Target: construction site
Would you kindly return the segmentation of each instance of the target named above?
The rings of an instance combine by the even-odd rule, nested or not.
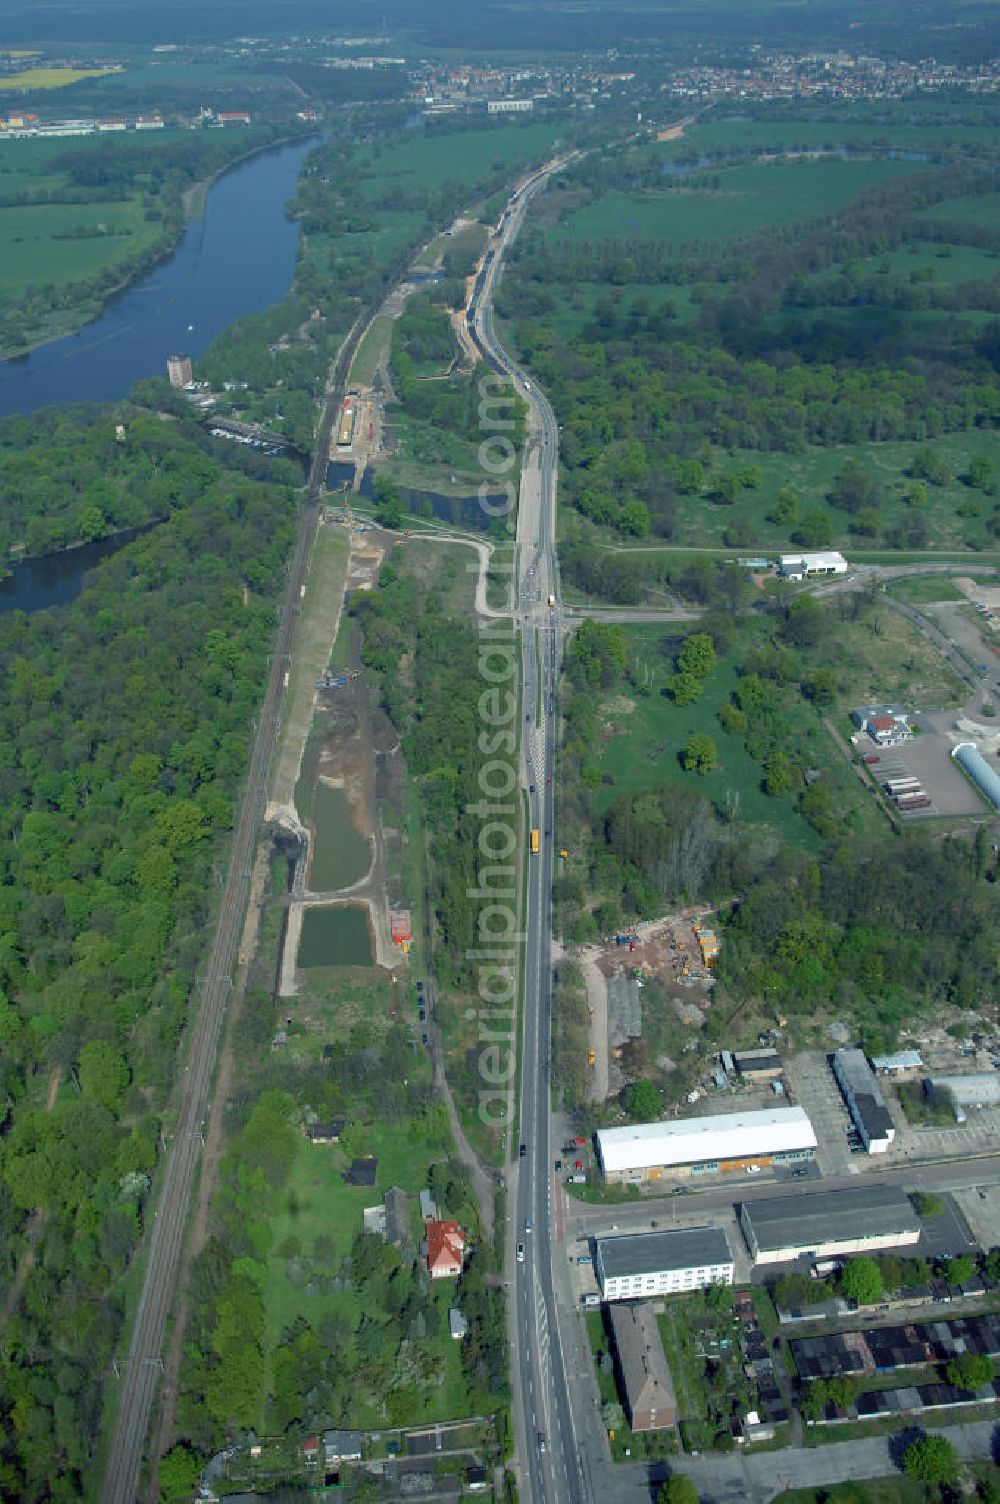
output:
[[[710,910],[687,909],[616,934],[597,944],[585,947],[579,956],[586,982],[589,1023],[590,1098],[596,1102],[620,1092],[628,1074],[626,1067],[635,1053],[636,1040],[659,1042],[665,1037],[697,1039],[712,1001],[720,945]],[[669,1059],[656,1057],[661,1069],[673,1068]]]

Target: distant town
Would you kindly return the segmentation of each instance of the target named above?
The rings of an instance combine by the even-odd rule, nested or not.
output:
[[[385,47],[386,38],[369,38],[295,39],[277,49],[309,58],[314,65],[336,71],[397,71],[401,76],[401,92],[427,117],[468,111],[511,116],[545,108],[592,109],[599,102],[627,96],[636,82],[650,85],[650,56],[613,50],[596,57],[511,66],[409,59],[384,50],[354,51],[356,47]],[[1000,58],[959,66],[929,57],[913,62],[843,51],[795,53],[751,48],[743,66],[705,61],[664,68],[658,87],[663,96],[692,100],[888,100],[948,89],[989,95],[1000,89]],[[184,129],[247,127],[254,121],[250,110],[202,108],[194,115],[150,114],[71,118],[13,107],[0,111],[0,139],[161,130],[168,126]],[[8,83],[23,72],[26,93],[33,93],[31,59],[0,55],[0,67]],[[275,53],[274,45],[247,37],[222,53],[243,58]],[[47,70],[76,69],[77,58],[46,58]],[[128,69],[119,59],[106,59],[95,72],[122,73]],[[320,111],[311,106],[295,112],[301,120],[319,119]]]

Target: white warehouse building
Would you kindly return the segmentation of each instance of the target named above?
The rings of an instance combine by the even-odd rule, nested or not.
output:
[[[689,1292],[714,1284],[732,1285],[734,1278],[734,1259],[725,1233],[721,1228],[695,1227],[596,1239],[595,1244],[595,1269],[604,1300],[645,1299],[662,1294]]]
[[[830,552],[808,552],[799,554],[779,556],[778,567],[779,573],[782,577],[793,580],[842,574],[847,572],[848,564],[841,552]]]
[[[610,1183],[640,1183],[668,1177],[681,1178],[777,1164],[795,1163],[813,1158],[818,1143],[810,1121],[802,1106],[777,1106],[769,1108],[687,1119],[655,1122],[601,1130],[597,1134],[597,1153],[606,1180]]]

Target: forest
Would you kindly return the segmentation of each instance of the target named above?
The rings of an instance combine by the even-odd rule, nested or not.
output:
[[[4,834],[0,891],[0,1027],[6,1123],[0,1151],[0,1235],[7,1278],[18,1292],[2,1313],[0,1489],[23,1500],[94,1497],[93,1463],[104,1389],[122,1330],[125,1282],[140,1237],[194,973],[203,953],[212,889],[246,759],[248,731],[262,691],[285,558],[295,530],[294,492],[231,471],[169,421],[137,414],[134,438],[118,450],[110,415],[65,411],[14,425],[29,460],[55,434],[95,455],[92,504],[83,490],[74,507],[115,508],[138,520],[155,470],[164,478],[164,520],[104,561],[69,607],[0,617],[0,820]],[[106,488],[95,456],[108,457]],[[29,525],[40,502],[25,501]]]
[[[673,538],[685,520],[684,541],[752,545],[763,538],[821,548],[854,530],[885,548],[925,547],[941,520],[915,515],[927,501],[900,472],[888,497],[871,471],[880,446],[907,440],[920,447],[959,433],[987,443],[1000,418],[996,257],[1000,244],[990,208],[998,181],[995,168],[962,162],[901,174],[862,190],[834,213],[774,225],[731,239],[582,238],[570,232],[578,208],[558,208],[517,243],[498,295],[498,311],[511,323],[522,353],[551,395],[561,421],[562,497],[601,536]],[[832,483],[819,497],[753,503],[765,455],[810,455],[832,449],[870,475],[863,527],[845,517]],[[969,483],[954,526],[964,531],[965,546],[982,547],[1000,531],[1000,515],[992,488]],[[559,191],[566,206],[601,197],[616,181],[612,158],[569,170]],[[658,195],[692,216],[726,187],[724,173],[679,181]],[[949,212],[952,201],[983,206],[982,215]],[[949,257],[971,272],[951,276]],[[629,204],[646,203],[631,182]]]

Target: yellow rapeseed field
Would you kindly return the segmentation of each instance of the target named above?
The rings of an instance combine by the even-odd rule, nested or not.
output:
[[[19,73],[0,77],[0,90],[15,90],[50,89],[66,86],[87,78],[97,77],[122,70],[115,68],[81,69],[65,68],[47,68],[42,67],[25,70]]]

